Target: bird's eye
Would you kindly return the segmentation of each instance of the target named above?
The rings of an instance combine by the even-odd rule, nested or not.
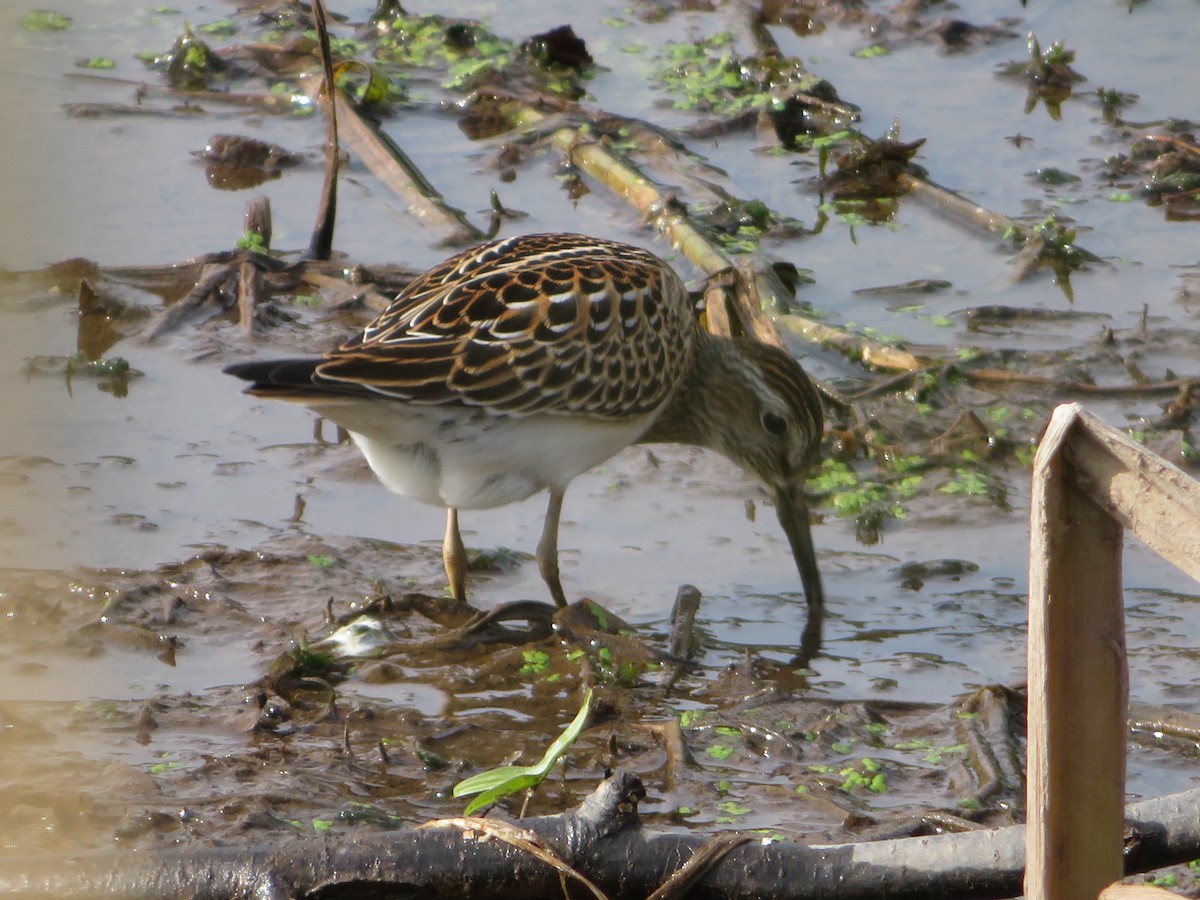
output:
[[[786,420],[781,416],[773,412],[765,412],[761,418],[762,424],[766,431],[773,435],[779,436],[784,434],[787,428]]]

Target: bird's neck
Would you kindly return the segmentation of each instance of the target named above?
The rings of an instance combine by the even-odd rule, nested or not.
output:
[[[651,427],[639,439],[638,443],[677,443],[719,449],[712,444],[711,411],[707,406],[713,396],[712,385],[720,382],[728,376],[732,367],[729,363],[738,357],[733,341],[715,336],[699,328],[693,350],[692,362]]]

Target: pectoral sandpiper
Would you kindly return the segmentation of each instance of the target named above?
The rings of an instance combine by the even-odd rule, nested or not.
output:
[[[365,330],[322,357],[239,363],[225,371],[249,382],[252,395],[299,402],[346,428],[381,482],[392,491],[449,510],[442,555],[453,596],[465,598],[466,553],[458,529],[457,510],[497,507],[547,489],[550,498],[536,555],[540,572],[558,606],[567,604],[559,575],[557,542],[564,491],[572,479],[633,443],[672,442],[717,450],[763,481],[771,490],[809,601],[808,642],[818,638],[824,596],[810,531],[803,479],[818,453],[823,424],[819,395],[800,365],[787,352],[752,341],[715,337],[699,327],[682,281],[664,261],[637,247],[575,234],[539,234],[492,241],[452,257],[413,281]]]

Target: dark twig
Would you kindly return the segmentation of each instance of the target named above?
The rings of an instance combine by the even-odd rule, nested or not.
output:
[[[322,0],[312,0],[312,8],[318,35],[321,59],[324,71],[324,93],[327,111],[327,132],[324,181],[319,209],[307,256],[314,259],[327,260],[331,257],[336,213],[336,200],[339,165],[339,151],[334,80],[325,9]]]

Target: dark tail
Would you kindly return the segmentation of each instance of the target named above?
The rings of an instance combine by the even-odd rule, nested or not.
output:
[[[324,379],[316,371],[317,367],[324,362],[324,358],[295,358],[237,363],[224,368],[225,373],[249,382],[246,392],[254,395],[303,402],[310,399],[326,398],[332,395],[345,396],[360,396],[366,393],[360,386]]]

